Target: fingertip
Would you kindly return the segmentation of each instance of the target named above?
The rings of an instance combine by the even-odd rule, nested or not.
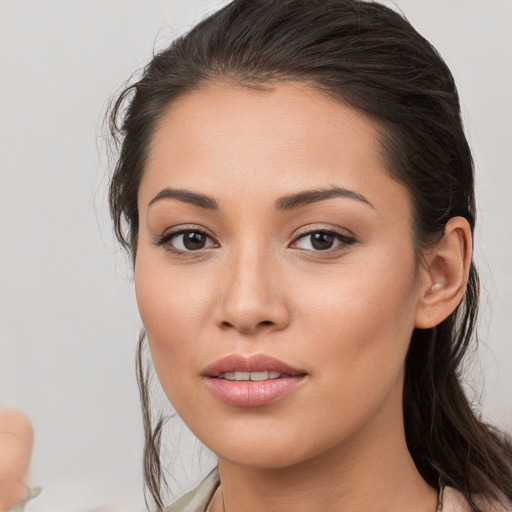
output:
[[[13,435],[25,442],[29,441],[31,444],[34,434],[32,424],[26,415],[20,411],[13,409],[4,409],[0,411],[0,435]]]

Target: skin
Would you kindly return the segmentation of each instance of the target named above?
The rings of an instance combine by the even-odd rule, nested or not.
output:
[[[412,242],[411,205],[407,189],[386,173],[375,123],[365,115],[302,84],[281,83],[262,93],[220,82],[187,95],[172,104],[157,127],[138,196],[140,220],[135,275],[137,299],[158,377],[171,403],[195,435],[218,456],[226,511],[425,511],[436,510],[437,492],[425,483],[416,470],[405,443],[401,405],[405,357],[413,328],[435,326],[455,308],[463,294],[471,247],[469,229],[464,219],[453,218],[439,247],[422,256],[423,265],[418,265]],[[225,404],[212,395],[205,382],[203,368],[222,357],[232,354],[269,354],[308,374],[296,391],[264,407],[242,408]],[[273,207],[280,198],[307,190],[325,190],[335,186],[350,190],[359,197],[333,197],[279,212]],[[177,253],[171,249],[184,248],[182,237],[167,238],[165,245],[154,243],[173,230],[184,228],[208,234],[207,244],[200,250]],[[175,198],[154,198],[168,187],[209,195],[220,206],[216,212]],[[353,238],[353,244],[335,238],[332,249],[316,251],[306,233],[331,229]],[[208,508],[212,512],[224,510],[219,492]]]
[[[28,419],[23,413],[13,410],[2,410],[0,413],[0,510],[7,510],[26,497],[27,491],[27,486],[25,480],[28,469],[33,441],[33,431],[30,423]]]

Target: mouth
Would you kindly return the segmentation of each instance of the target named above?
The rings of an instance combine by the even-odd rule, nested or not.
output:
[[[274,357],[263,354],[255,354],[246,356],[239,354],[233,354],[221,358],[205,368],[203,372],[204,376],[212,378],[222,378],[228,380],[258,381],[270,379],[276,379],[282,376],[291,377],[302,375],[306,375],[305,371],[294,367]]]
[[[245,372],[237,371],[235,372],[226,372],[219,375],[218,374],[218,378],[227,380],[232,381],[258,381],[271,380],[291,376],[286,374],[282,374],[278,372],[271,371],[251,372]]]
[[[237,407],[260,407],[274,402],[285,397],[297,389],[306,379],[307,373],[303,370],[291,366],[273,357],[262,354],[243,356],[239,354],[234,354],[225,357],[208,366],[202,373],[206,380],[207,387],[216,398],[229,405]]]

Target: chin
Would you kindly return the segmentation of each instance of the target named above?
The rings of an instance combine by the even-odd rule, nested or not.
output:
[[[316,440],[314,433],[306,433],[303,428],[298,428],[293,431],[289,428],[286,432],[282,426],[263,430],[253,426],[251,427],[246,426],[246,435],[241,435],[239,430],[238,434],[230,429],[220,429],[215,437],[209,435],[201,439],[201,432],[197,433],[199,438],[220,459],[234,465],[257,469],[282,469],[291,467],[312,459],[327,452],[335,446],[339,440],[329,440],[324,437]]]
[[[298,464],[309,458],[298,452],[291,447],[285,447],[282,445],[274,449],[274,447],[263,446],[257,442],[252,445],[242,450],[234,451],[231,446],[227,451],[220,450],[218,456],[219,460],[224,460],[234,465],[261,470],[263,469],[274,470],[289,468]]]

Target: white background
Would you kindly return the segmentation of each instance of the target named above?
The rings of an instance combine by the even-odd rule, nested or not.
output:
[[[2,0],[0,10],[0,404],[19,407],[31,416],[37,435],[30,480],[45,490],[29,510],[79,512],[100,506],[115,506],[127,511],[142,509],[141,478],[142,435],[133,359],[139,321],[134,302],[130,268],[113,241],[105,201],[107,163],[103,153],[101,120],[107,100],[124,81],[149,60],[153,47],[186,30],[221,1],[201,0]],[[398,5],[420,32],[440,50],[458,81],[469,140],[474,150],[477,173],[479,220],[476,242],[476,255],[484,286],[479,359],[468,376],[470,388],[480,395],[485,416],[511,432],[512,428],[512,166],[512,0],[401,0]],[[191,481],[177,474],[186,487],[200,476],[192,467]]]

